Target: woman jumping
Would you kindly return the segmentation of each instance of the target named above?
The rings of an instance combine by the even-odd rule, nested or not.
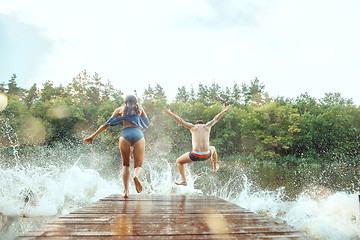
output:
[[[114,126],[120,124],[124,126],[119,141],[119,147],[123,161],[122,179],[124,186],[124,192],[123,197],[128,199],[129,193],[130,163],[131,147],[133,147],[134,167],[133,175],[134,175],[133,179],[135,184],[136,190],[139,194],[142,190],[142,186],[139,180],[139,177],[142,171],[142,167],[145,149],[145,139],[141,128],[148,128],[149,124],[148,118],[143,108],[138,104],[135,96],[130,95],[125,98],[125,105],[116,109],[110,119],[94,133],[83,141],[85,145],[92,143],[95,137],[110,126]]]

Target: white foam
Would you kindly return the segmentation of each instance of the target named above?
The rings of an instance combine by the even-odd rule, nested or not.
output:
[[[33,167],[21,168],[17,167],[10,169],[0,169],[0,187],[1,191],[0,206],[0,212],[7,216],[23,216],[32,217],[61,215],[67,213],[107,195],[119,191],[119,182],[106,180],[101,177],[97,171],[90,169],[83,169],[77,166],[71,166],[66,169]]]
[[[142,194],[159,194],[163,195],[174,194],[197,195],[207,194],[217,196],[250,210],[270,217],[280,222],[284,222],[319,239],[360,239],[360,212],[357,194],[333,191],[321,186],[313,186],[305,190],[294,200],[284,200],[289,198],[285,195],[284,186],[272,191],[262,189],[255,185],[247,176],[246,170],[228,168],[229,172],[224,171],[224,179],[220,179],[222,172],[213,174],[210,166],[200,163],[196,165],[185,165],[188,186],[178,186],[173,183],[180,178],[175,162],[160,157],[160,159],[152,159],[144,162],[143,173],[140,179],[144,188]],[[64,164],[56,167],[51,165],[41,166],[29,165],[25,167],[16,166],[0,169],[0,213],[7,216],[25,216],[29,217],[50,216],[56,216],[65,214],[111,194],[121,194],[123,188],[119,170],[113,177],[109,177],[98,168],[93,168],[76,163]],[[78,156],[80,160],[93,161],[98,166],[104,163],[96,153],[93,157]],[[137,194],[133,182],[130,180],[130,194]],[[200,171],[194,166],[203,166]],[[230,173],[234,175],[226,176]]]
[[[357,194],[349,194],[341,192],[333,192],[328,196],[312,194],[312,196],[308,196],[306,192],[302,193],[295,201],[286,201],[281,199],[282,193],[282,188],[272,192],[264,190],[253,193],[246,188],[234,199],[229,199],[234,203],[258,213],[271,217],[278,222],[283,222],[312,236],[318,239],[360,239],[360,212],[358,198]]]
[[[304,231],[319,239],[352,239],[360,237],[360,221],[359,217],[360,211],[359,207],[358,196],[354,194],[348,194],[341,192],[335,192],[327,196],[321,196],[317,198],[312,197],[302,194],[289,210],[287,212],[286,221],[291,225],[303,230]]]

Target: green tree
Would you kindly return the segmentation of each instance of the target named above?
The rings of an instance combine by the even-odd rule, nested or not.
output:
[[[219,96],[223,95],[221,88],[218,83],[213,82],[211,86],[209,87],[209,91],[208,91],[209,93],[210,103],[216,102],[220,101],[221,97]]]
[[[312,97],[306,92],[306,93],[300,95],[295,101],[295,105],[298,109],[299,114],[302,115],[306,113],[315,114],[316,114],[319,112],[318,105],[316,99]]]
[[[1,83],[0,84],[0,93],[4,93],[6,89],[5,87],[5,83],[3,82]]]
[[[114,101],[116,106],[119,106],[123,104],[124,102],[123,92],[121,90],[115,89],[113,85],[111,83],[109,79],[104,85],[104,88],[102,93],[103,95],[102,102],[110,100],[110,101]]]
[[[251,81],[249,86],[244,83],[242,85],[242,93],[244,97],[245,100],[245,104],[253,103],[257,105],[258,106],[264,103],[264,100],[263,102],[265,91],[264,93],[265,85],[259,81],[257,77],[254,77],[256,78],[252,81]]]
[[[206,86],[201,83],[199,83],[198,88],[197,94],[197,98],[196,101],[199,102],[203,103],[208,106],[209,104],[210,106],[212,102],[210,98],[210,92],[207,86]]]
[[[15,74],[13,74],[7,85],[8,85],[8,89],[7,91],[8,95],[13,95],[13,96],[17,95],[20,96],[23,90],[23,89],[19,87],[16,81],[17,77],[17,75]]]
[[[159,132],[161,131],[162,133],[158,135],[159,139],[166,139],[167,143],[170,147],[171,151],[179,154],[189,150],[191,147],[191,136],[189,130],[185,128],[164,114],[158,116],[161,117],[161,121],[153,121],[157,126],[154,128]],[[187,102],[188,103],[178,102],[168,104],[168,108],[175,113],[182,117],[185,121],[192,122],[194,118],[190,119],[189,118],[192,114],[191,107],[194,106]]]
[[[191,87],[189,94],[189,101],[192,105],[193,104],[195,103],[197,98],[196,95],[195,91],[193,87]]]
[[[302,124],[300,127],[300,131],[297,135],[296,141],[294,145],[294,149],[298,157],[303,156],[320,160],[324,163],[330,163],[334,161],[341,161],[347,158],[355,158],[358,153],[359,147],[359,137],[358,130],[354,123],[353,107],[344,105],[344,101],[337,101],[337,103],[331,101],[329,105],[329,101],[326,106],[322,106],[321,112],[314,114],[307,112],[302,115]]]
[[[339,105],[353,105],[353,103],[352,99],[346,99],[342,97],[340,93],[325,93],[325,97],[321,99],[320,98],[320,103],[322,106],[326,106],[326,107],[330,106]]]
[[[54,86],[54,83],[51,81],[47,80],[43,85],[43,89],[42,87],[41,92],[40,97],[43,102],[50,101],[61,95],[60,89]]]
[[[86,92],[87,84],[90,78],[90,76],[88,75],[86,70],[83,70],[83,71],[73,78],[71,83],[67,86],[67,91],[69,92],[75,103],[83,105],[91,105],[90,101],[88,101]]]
[[[296,113],[296,110],[291,105],[281,106],[274,102],[260,107],[247,106],[247,112],[242,120],[241,124],[243,135],[243,146],[246,154],[252,154],[261,159],[272,158],[277,158],[280,156],[285,156],[291,149],[294,144],[295,135],[300,131],[299,127],[301,123],[300,115]]]
[[[8,123],[6,124],[9,129],[6,129],[12,132],[19,133],[20,126],[22,125],[23,121],[27,119],[29,114],[27,109],[23,101],[22,102],[18,96],[10,95],[8,98],[8,103],[5,109],[4,110],[0,112],[0,118]],[[5,131],[4,133],[0,133],[4,138]],[[13,136],[10,137],[13,139]]]
[[[230,104],[233,105],[239,105],[241,101],[242,97],[242,92],[239,86],[236,82],[234,82],[232,90],[232,98],[231,98],[232,100]]]
[[[183,87],[178,88],[178,91],[176,95],[175,100],[176,102],[180,102],[184,103],[188,102],[190,98],[185,86],[181,86]]]
[[[155,95],[154,91],[150,85],[150,83],[147,88],[144,90],[143,97],[144,100],[153,100],[155,99]]]
[[[230,88],[226,87],[225,91],[221,91],[220,94],[219,98],[219,102],[225,105],[232,105],[234,104],[234,100],[232,98],[232,94]]]
[[[164,90],[162,86],[158,84],[153,88],[152,88],[149,83],[148,88],[146,88],[143,94],[143,95],[144,100],[151,100],[164,99],[166,102],[166,96]]]
[[[186,121],[193,123],[197,120],[209,121],[228,104],[234,105],[212,129],[210,143],[218,149],[219,154],[243,154],[253,156],[259,159],[276,159],[288,156],[314,159],[322,164],[338,163],[344,161],[359,164],[359,146],[360,108],[350,99],[342,98],[339,93],[327,93],[324,98],[318,100],[305,93],[294,99],[279,97],[271,100],[264,90],[265,86],[256,78],[248,86],[243,83],[240,88],[235,82],[233,87],[222,89],[220,85],[214,82],[209,86],[200,84],[196,94],[193,87],[188,92],[185,86],[179,87],[175,102],[168,104],[164,89],[158,84],[154,87],[148,86],[139,101],[145,109],[150,119],[150,129],[144,129],[147,141],[148,150],[158,153],[162,151],[168,152],[173,151],[177,153],[188,151],[191,147],[191,135],[188,130],[163,114],[162,107],[167,106]],[[124,103],[123,93],[112,85],[109,80],[104,84],[98,72],[91,76],[85,70],[80,73],[66,86],[56,86],[50,81],[45,82],[42,89],[37,89],[35,84],[28,89],[23,89],[17,85],[15,73],[7,85],[0,83],[0,90],[8,94],[8,105],[0,114],[1,122],[5,122],[22,138],[27,135],[22,133],[30,124],[34,129],[46,127],[46,144],[62,141],[73,140],[79,142],[85,135],[94,131],[109,118],[114,110]],[[106,134],[100,135],[97,141],[101,141],[101,146],[118,155],[117,141],[121,125],[109,129]]]
[[[215,146],[219,154],[224,155],[235,153],[239,153],[240,149],[238,148],[239,146],[238,142],[241,138],[241,133],[237,127],[240,121],[241,117],[240,111],[238,111],[237,107],[233,107],[212,127],[210,135],[210,144]],[[211,120],[220,112],[226,107],[219,102],[215,102],[213,105],[206,107],[203,111],[203,118],[205,122],[209,122]]]
[[[274,102],[281,104],[279,105],[285,106],[289,104],[294,105],[294,102],[295,100],[291,98],[286,98],[283,96],[279,96],[275,98],[274,97]]]
[[[155,92],[155,98],[158,99],[165,99],[166,101],[166,97],[165,92],[162,86],[158,84],[156,84],[154,94]]]
[[[40,100],[38,101],[37,101],[31,106],[30,111],[30,112],[34,117],[43,119],[44,120],[49,121],[50,119],[48,115],[48,112],[51,107],[50,103],[48,102],[45,103],[44,101]]]
[[[24,100],[28,108],[29,108],[33,105],[35,101],[39,99],[39,92],[37,88],[36,83],[34,83],[29,90],[26,90],[25,98]]]

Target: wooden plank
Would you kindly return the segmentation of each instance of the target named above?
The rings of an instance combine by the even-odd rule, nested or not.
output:
[[[75,240],[83,238],[89,240],[107,240],[112,239],[139,240],[143,239],[160,240],[166,240],[171,239],[169,240],[175,239],[173,240],[182,239],[197,240],[220,239],[228,239],[226,240],[233,239],[281,239],[279,240],[286,239],[286,240],[293,239],[304,239],[304,240],[308,239],[312,239],[312,238],[305,236],[301,234],[295,234],[291,233],[291,235],[281,234],[283,235],[269,234],[255,234],[257,235],[249,234],[239,234],[217,235],[169,235],[165,236],[161,235],[149,236],[84,236],[56,236],[48,238],[54,240]],[[25,236],[20,239],[26,240],[35,239],[46,239],[46,237],[37,237]]]
[[[16,239],[77,239],[82,238],[93,239],[210,239],[281,239],[313,239],[300,232],[254,213],[216,197],[210,196],[161,195],[131,195],[129,199],[124,199],[119,195],[112,195],[50,222],[35,231],[32,231]]]

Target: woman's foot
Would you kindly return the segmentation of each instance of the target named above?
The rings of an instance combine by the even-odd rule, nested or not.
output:
[[[181,181],[179,182],[175,182],[176,185],[180,185],[187,186],[187,182]]]
[[[127,198],[129,197],[129,191],[127,190],[126,192],[124,189],[124,192],[122,196],[122,197],[126,199]]]
[[[142,186],[140,182],[136,176],[133,178],[135,184],[136,190],[139,194],[142,190]]]

